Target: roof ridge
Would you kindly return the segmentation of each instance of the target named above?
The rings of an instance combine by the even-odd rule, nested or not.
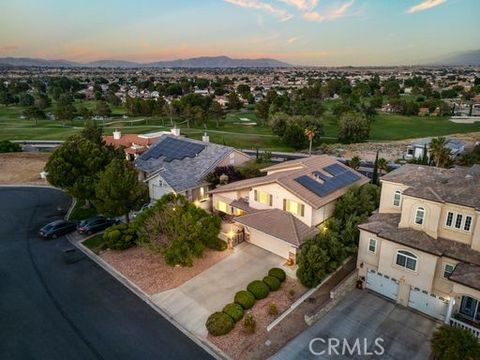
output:
[[[299,239],[297,226],[295,222],[295,218],[296,219],[293,214],[290,213],[285,211],[289,217],[291,222],[293,226],[294,232],[294,236],[298,244],[300,244],[300,240]]]

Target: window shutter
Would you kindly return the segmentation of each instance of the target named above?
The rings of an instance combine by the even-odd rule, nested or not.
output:
[[[270,193],[269,195],[269,206],[272,206],[273,204],[273,197]]]
[[[306,205],[302,204],[300,206],[300,214],[303,218],[304,214],[305,206]]]
[[[283,199],[283,209],[285,212],[286,208],[286,204],[287,200],[285,199]]]
[[[257,201],[258,199],[258,197],[257,190],[254,190],[254,200]]]

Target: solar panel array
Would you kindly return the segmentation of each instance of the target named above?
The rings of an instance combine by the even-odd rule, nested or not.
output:
[[[333,164],[324,168],[324,170],[333,175],[329,177],[317,171],[311,173],[316,177],[322,179],[322,182],[316,180],[309,176],[305,175],[299,177],[295,179],[298,183],[319,196],[323,197],[343,187],[351,184],[358,180],[360,176],[352,171],[337,164]]]
[[[165,157],[164,161],[169,162],[173,160],[181,160],[187,157],[194,157],[198,154],[205,149],[205,145],[194,143],[173,138],[168,137],[162,141],[148,151],[143,158],[143,160],[148,160],[152,158],[158,159],[163,156]]]

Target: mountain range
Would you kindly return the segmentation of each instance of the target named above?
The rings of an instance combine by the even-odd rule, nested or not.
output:
[[[471,51],[466,51],[454,53],[449,54],[444,57],[435,60],[431,63],[438,65],[440,64],[457,65],[480,65],[480,50],[475,50]]]
[[[151,67],[162,68],[256,68],[269,68],[290,67],[290,64],[273,59],[268,58],[256,59],[235,59],[225,56],[217,56],[215,57],[200,57],[185,59],[180,59],[168,61],[159,61],[147,63],[143,63],[120,60],[101,60],[84,63],[70,61],[61,59],[55,60],[51,60],[35,58],[24,58],[8,57],[0,58],[0,65],[11,66],[40,67],[80,67],[129,68]]]

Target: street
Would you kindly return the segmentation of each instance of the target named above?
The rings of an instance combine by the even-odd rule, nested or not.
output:
[[[72,200],[61,192],[51,188],[0,188],[0,359],[190,359],[210,359],[210,355],[91,260],[84,256],[78,262],[66,264],[62,251],[72,247],[64,237],[54,240],[42,240],[37,235],[38,229],[46,223],[64,216]]]

